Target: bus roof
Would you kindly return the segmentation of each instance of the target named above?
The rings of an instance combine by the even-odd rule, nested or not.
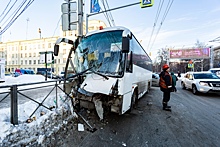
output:
[[[114,26],[116,27],[111,27],[103,28],[102,30],[98,30],[92,31],[87,33],[86,36],[89,36],[94,34],[108,31],[119,30],[125,30],[130,32],[130,30],[124,27],[120,26]]]

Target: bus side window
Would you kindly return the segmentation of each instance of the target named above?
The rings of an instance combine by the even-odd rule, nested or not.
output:
[[[133,56],[133,52],[131,51],[129,55],[128,53],[127,59],[126,68],[126,72],[128,72],[132,73],[133,71],[133,64],[132,60]]]

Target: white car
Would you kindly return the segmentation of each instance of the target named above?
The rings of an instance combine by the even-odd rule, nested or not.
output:
[[[181,87],[184,89],[192,89],[193,94],[198,94],[199,92],[204,93],[220,93],[220,78],[214,74],[206,71],[207,72],[187,72],[183,78],[182,77],[181,83]]]
[[[212,68],[210,69],[209,70],[209,71],[215,74],[219,77],[220,77],[220,68]]]
[[[159,80],[160,78],[158,74],[154,73],[152,73],[152,86],[159,86]]]

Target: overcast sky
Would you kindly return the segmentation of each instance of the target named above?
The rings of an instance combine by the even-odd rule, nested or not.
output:
[[[208,42],[220,36],[220,19],[219,15],[220,9],[220,0],[214,0],[210,1],[204,0],[185,1],[179,0],[168,0],[155,0],[154,6],[147,8],[140,8],[140,5],[137,5],[116,10],[111,12],[115,23],[118,26],[123,26],[129,28],[140,42],[147,52],[153,52],[154,55],[157,49],[168,47],[171,47],[176,49],[181,48],[194,47],[197,40],[209,45],[220,45],[219,43],[210,43]],[[50,37],[59,35],[59,29],[61,14],[61,4],[66,1],[60,0],[39,0],[34,2],[15,22],[3,35],[2,41],[12,40],[31,39],[39,37],[38,28],[41,28],[42,33],[42,37]],[[114,8],[139,2],[139,0],[128,0],[124,1],[114,0],[109,0],[108,4],[110,8]],[[103,20],[108,25],[107,21],[103,14],[99,14],[89,17],[89,19],[96,19]],[[85,4],[85,14],[89,14],[90,0],[84,0]],[[3,1],[0,6],[0,15],[8,2]],[[165,15],[167,5],[172,3],[172,4],[166,16]],[[160,6],[162,6],[159,17],[156,17],[159,11]],[[99,0],[102,9],[104,9],[101,0]],[[156,20],[158,18],[154,28],[153,26]],[[26,21],[28,17],[30,21]],[[19,0],[21,4],[21,0]],[[2,16],[0,18],[1,21]]]

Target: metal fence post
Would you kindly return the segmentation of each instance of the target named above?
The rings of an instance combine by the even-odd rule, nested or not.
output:
[[[10,119],[12,124],[15,125],[19,124],[18,123],[18,101],[17,97],[18,99],[17,94],[17,85],[12,85],[10,90],[12,91],[10,91],[11,95],[11,119]]]
[[[58,104],[57,91],[57,85],[58,87],[57,80],[55,85],[56,87],[56,108],[58,108]]]

